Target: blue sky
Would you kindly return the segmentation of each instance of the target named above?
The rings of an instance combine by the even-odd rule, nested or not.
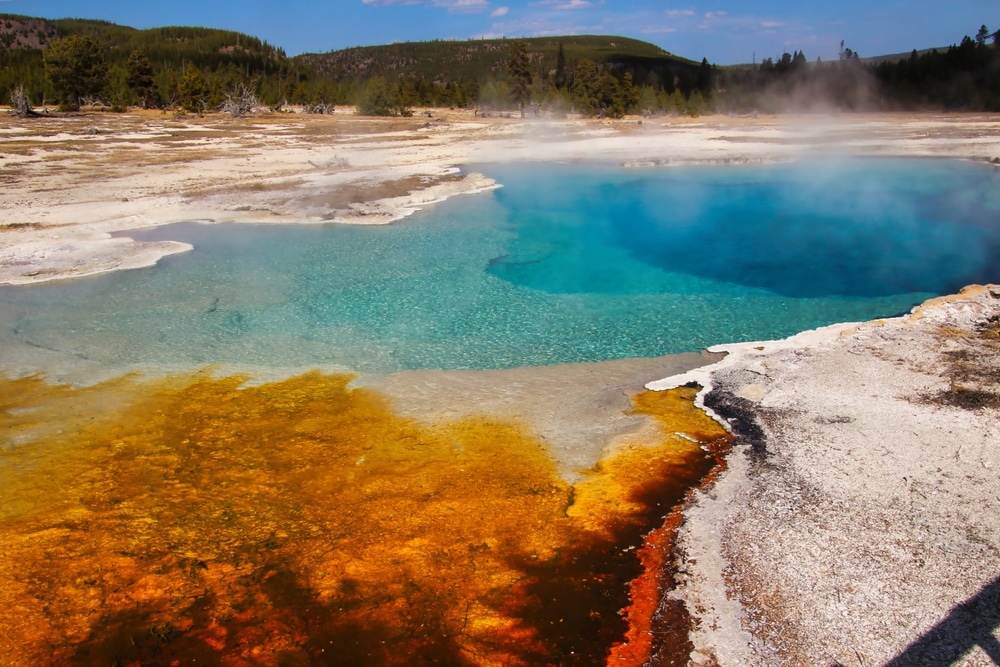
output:
[[[573,34],[615,34],[647,40],[681,56],[725,65],[780,55],[784,51],[803,50],[810,60],[836,58],[840,40],[865,57],[957,43],[966,34],[973,35],[982,23],[992,31],[1000,29],[1000,0],[849,0],[792,2],[773,0],[177,0],[0,0],[0,12],[55,18],[69,17],[98,18],[138,28],[177,25],[216,27],[250,33],[285,49],[289,56],[304,52],[323,52],[352,46],[430,39],[465,39],[492,36],[522,37]]]

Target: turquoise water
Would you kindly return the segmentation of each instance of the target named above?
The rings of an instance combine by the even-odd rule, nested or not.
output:
[[[0,315],[7,342],[62,352],[110,366],[228,363],[270,367],[336,366],[362,371],[390,371],[413,368],[494,368],[658,355],[697,350],[716,343],[775,338],[826,324],[900,314],[923,300],[973,282],[1000,281],[1000,171],[961,161],[850,160],[803,161],[787,165],[625,169],[596,165],[488,165],[476,167],[505,185],[491,193],[457,198],[388,227],[314,226],[175,225],[132,236],[191,242],[196,250],[163,259],[157,267],[28,287],[0,288]]]

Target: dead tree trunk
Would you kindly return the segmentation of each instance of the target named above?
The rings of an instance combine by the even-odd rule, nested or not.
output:
[[[30,104],[30,100],[24,89],[24,85],[20,85],[11,92],[12,113],[16,116],[22,118],[29,117],[37,117],[38,115],[32,108]]]

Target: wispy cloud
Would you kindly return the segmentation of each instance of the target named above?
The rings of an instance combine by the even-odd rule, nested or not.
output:
[[[484,12],[488,10],[490,6],[488,0],[362,0],[363,4],[370,6],[415,5],[427,5],[445,9],[450,12],[457,13],[471,13]]]
[[[492,18],[491,25],[475,37],[539,37],[580,34],[616,34],[642,36],[674,52],[698,55],[700,40],[719,39],[735,43],[746,49],[748,62],[755,47],[760,54],[761,48],[798,48],[815,43],[816,28],[800,21],[768,13],[744,13],[721,9],[714,3],[700,7],[689,0],[668,0],[657,7],[641,6],[634,11],[603,11],[611,3],[600,0],[531,0],[518,10],[519,5],[499,6],[505,0],[493,0],[488,13]],[[420,0],[428,4],[437,0]]]
[[[555,35],[602,34],[613,32],[608,30],[608,23],[619,18],[620,14],[612,10],[604,11],[606,0],[529,0],[525,5],[516,11],[516,18],[509,16],[507,11],[491,14],[495,18],[500,19],[491,25],[487,34],[526,37],[543,37]]]
[[[548,16],[538,15],[530,15],[519,20],[494,23],[491,27],[490,34],[510,37],[514,36],[535,37],[542,37],[556,35],[591,34],[600,32],[599,26],[574,21],[562,20]]]
[[[594,7],[595,3],[590,0],[542,0],[536,4],[540,6],[550,7],[557,10],[570,10],[585,9]]]
[[[667,34],[677,32],[678,28],[667,26],[648,26],[640,29],[640,33],[646,35]]]

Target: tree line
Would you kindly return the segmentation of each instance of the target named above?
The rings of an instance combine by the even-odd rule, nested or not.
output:
[[[842,43],[838,60],[810,62],[801,50],[747,66],[718,67],[679,59],[643,42],[619,44],[607,38],[591,37],[548,40],[495,40],[478,44],[429,43],[348,50],[325,56],[287,57],[283,51],[253,37],[225,31],[196,28],[165,28],[140,31],[94,21],[63,21],[57,35],[33,23],[16,36],[19,43],[34,40],[45,49],[14,48],[0,51],[0,90],[19,91],[20,100],[38,104],[48,100],[70,110],[96,98],[118,110],[133,106],[202,110],[218,108],[238,91],[272,107],[296,103],[326,109],[332,105],[356,104],[360,113],[371,115],[408,115],[413,107],[477,107],[486,113],[497,111],[619,117],[629,114],[697,114],[711,112],[745,113],[830,108],[849,110],[937,109],[1000,110],[1000,50],[998,36],[985,26],[945,51],[915,52],[904,58],[868,62]]]
[[[983,24],[973,37],[965,36],[958,45],[922,52],[914,51],[907,57],[866,60],[842,42],[838,60],[809,62],[803,52],[785,53],[777,61],[767,58],[760,65],[723,68],[717,80],[712,102],[715,110],[727,112],[748,112],[805,111],[821,109],[888,111],[903,110],[1000,111],[1000,31],[992,32]]]
[[[867,61],[843,42],[836,61],[809,60],[803,51],[785,52],[780,58],[746,66],[717,67],[708,63],[651,66],[639,58],[600,62],[584,57],[570,63],[560,41],[554,65],[532,49],[526,40],[514,40],[509,43],[502,71],[492,70],[478,81],[428,81],[422,74],[402,72],[394,78],[381,73],[375,76],[379,97],[393,102],[375,107],[380,113],[398,114],[413,106],[467,106],[471,101],[484,108],[536,112],[543,110],[558,115],[572,112],[590,116],[620,117],[626,114],[698,114],[711,112],[738,113],[829,110],[856,111],[925,110],[1000,111],[1000,31],[992,32],[983,24],[975,34],[946,49],[911,53],[909,57]]]
[[[97,99],[117,110],[130,106],[181,107],[192,110],[217,108],[234,89],[251,88],[262,104],[277,107],[287,103],[323,107],[351,104],[375,114],[403,114],[418,106],[478,107],[488,110],[505,110],[526,103],[535,110],[543,106],[561,113],[577,110],[586,114],[620,116],[642,103],[646,109],[671,110],[707,109],[707,77],[697,75],[698,66],[641,41],[615,37],[578,36],[560,40],[472,40],[463,44],[442,41],[350,49],[335,53],[287,58],[284,52],[253,37],[226,31],[197,28],[164,28],[140,31],[100,21],[61,20],[56,22],[0,15],[0,40],[27,42],[29,32],[43,31],[34,48],[0,48],[0,94],[18,89],[34,104],[57,102],[66,110]],[[510,51],[525,45],[526,65],[531,80],[521,85],[509,72]],[[14,19],[12,31],[4,33],[3,19]]]
[[[884,88],[888,106],[903,108],[934,108],[1000,111],[1000,31],[992,32],[983,24],[974,37],[965,36],[960,43],[942,51],[933,50],[922,54],[913,51],[908,58],[893,62],[880,63],[873,66],[874,74]]]

